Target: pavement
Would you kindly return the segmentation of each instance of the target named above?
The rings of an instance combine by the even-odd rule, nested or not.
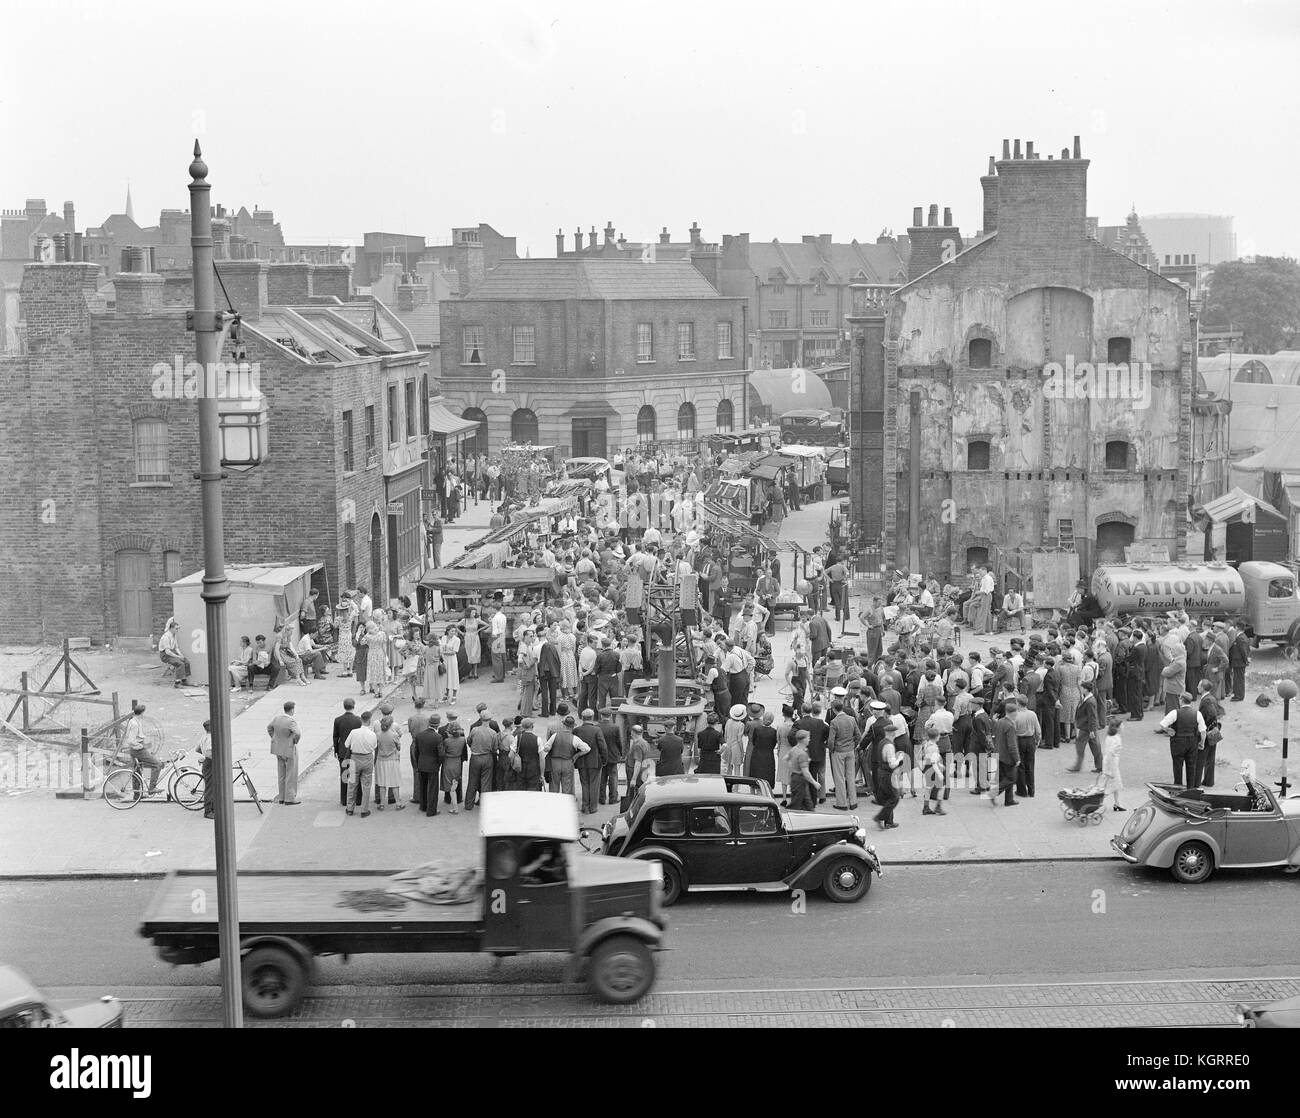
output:
[[[249,802],[236,802],[236,847],[240,868],[384,868],[412,865],[438,857],[461,861],[478,857],[477,821],[471,813],[426,819],[412,807],[348,819],[338,804],[337,769],[332,758],[332,723],[346,695],[356,693],[354,680],[334,676],[302,687],[290,684],[255,696],[233,721],[234,756],[251,753],[248,769],[260,796],[274,800],[277,779],[265,727],[285,699],[294,699],[303,737],[300,746],[300,807],[267,804],[264,816]],[[0,877],[161,873],[176,868],[211,868],[214,856],[211,824],[174,804],[146,801],[130,811],[113,811],[101,799],[57,800],[49,790],[31,789],[0,797]],[[1075,753],[1068,747],[1037,753],[1037,795],[1014,808],[994,807],[987,798],[955,788],[944,817],[922,817],[922,798],[904,798],[896,813],[899,829],[878,833],[869,821],[876,807],[864,799],[858,809],[885,864],[1114,859],[1108,843],[1127,817],[1109,811],[1098,826],[1064,821],[1056,790],[1092,784],[1092,773],[1067,774]],[[1261,708],[1250,702],[1226,705],[1225,737],[1219,748],[1218,785],[1232,785],[1243,758],[1255,761],[1260,779],[1273,782],[1280,769],[1281,705]],[[1143,722],[1124,727],[1124,805],[1132,809],[1145,799],[1144,783],[1171,780],[1167,739],[1153,733],[1158,720],[1149,713]],[[188,744],[194,744],[206,704],[206,690],[136,689],[169,724],[192,726]],[[517,683],[495,685],[488,678],[463,683],[457,709],[469,718],[480,700],[496,713],[513,712]],[[808,548],[824,541],[831,502],[821,502],[790,513],[780,534]],[[491,505],[471,503],[463,519],[447,529],[443,558],[447,563],[486,528]],[[1297,672],[1275,649],[1257,651],[1249,676],[1248,699]],[[788,656],[789,628],[779,627],[773,642],[776,679],[759,679],[753,697],[779,713],[783,670]],[[1005,646],[1005,636],[984,637],[962,632],[962,651]],[[131,662],[137,677],[154,675],[153,662],[137,652]],[[393,698],[400,726],[413,709],[408,695]],[[792,586],[791,553],[783,553],[782,584]],[[403,757],[403,784],[411,789],[409,762]],[[601,822],[615,810],[607,807],[587,821]],[[95,675],[97,653],[85,653]],[[855,620],[859,601],[850,602]]]

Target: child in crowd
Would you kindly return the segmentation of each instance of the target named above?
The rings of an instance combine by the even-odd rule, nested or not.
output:
[[[1119,717],[1110,717],[1107,722],[1107,733],[1103,741],[1102,773],[1097,786],[1112,797],[1112,811],[1121,812],[1127,811],[1120,803],[1120,797],[1123,787],[1122,777],[1120,769],[1120,759],[1123,744],[1120,729],[1122,722]]]

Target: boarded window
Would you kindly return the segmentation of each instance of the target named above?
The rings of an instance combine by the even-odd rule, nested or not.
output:
[[[1130,460],[1132,452],[1131,444],[1121,440],[1111,440],[1106,443],[1105,452],[1105,470],[1130,470]]]
[[[967,469],[985,471],[990,470],[990,445],[988,441],[982,440],[972,440],[967,447]]]
[[[1107,361],[1111,364],[1129,364],[1131,355],[1131,338],[1123,336],[1108,338],[1107,349]]]
[[[970,368],[990,368],[992,359],[992,343],[989,339],[977,338],[971,340],[968,347],[968,363]]]

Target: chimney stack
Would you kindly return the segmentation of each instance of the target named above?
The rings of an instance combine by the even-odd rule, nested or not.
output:
[[[690,229],[690,243],[695,249],[703,245],[701,232],[697,222],[692,222]]]
[[[987,234],[991,233],[997,230],[998,194],[998,182],[995,158],[990,155],[987,174],[981,177],[980,181],[983,193],[982,233]]]
[[[564,234],[562,228],[557,230],[556,239],[556,254],[557,258],[564,256]]]
[[[951,208],[945,206],[943,211],[944,223],[939,225],[939,205],[931,204],[928,210],[928,223],[921,225],[922,207],[914,207],[914,225],[907,230],[911,246],[908,266],[908,277],[909,281],[942,264],[945,258],[961,251],[963,246],[959,230],[951,224]]]
[[[268,270],[268,297],[269,305],[298,305],[310,302],[313,294],[311,267],[308,263],[270,263]],[[400,275],[400,264],[398,270]]]
[[[1016,161],[1022,159],[1021,143],[1021,139],[1016,139],[1014,142],[1014,152],[1013,157]]]
[[[1070,153],[1069,148],[1062,148],[1061,153],[1061,159],[1065,160],[1070,157]]]
[[[160,275],[146,272],[142,263],[137,270],[133,251],[132,271],[114,276],[116,313],[149,313],[163,309],[164,278]]]
[[[604,232],[604,245],[607,247],[613,247],[615,244],[615,228],[611,222],[607,222]]]
[[[234,308],[247,321],[253,322],[260,319],[262,309],[268,305],[268,264],[264,261],[254,260],[232,261],[219,261],[216,266],[218,274]]]
[[[1034,146],[1033,141],[1026,141],[1026,159],[1032,159],[1036,158],[1034,151]]]
[[[671,238],[667,226],[663,227],[659,236],[659,245],[669,245]]]
[[[1004,138],[1002,142],[1003,146],[1002,151],[1002,160],[1009,160],[1011,156],[1010,140]]]
[[[324,297],[336,297],[341,302],[348,302],[351,297],[351,281],[352,269],[347,265],[342,263],[332,264],[311,265],[310,281],[313,298]]]
[[[1077,160],[1082,158],[1081,153],[1081,149],[1080,136],[1076,135],[1073,138],[1073,158]]]
[[[993,215],[1000,242],[1023,246],[1028,254],[1068,250],[1068,246],[1082,244],[1086,239],[1086,184],[1088,161],[1083,159],[1077,145],[1072,159],[1068,149],[1063,149],[1061,160],[1044,159],[1033,153],[1031,145],[1028,159],[1020,159],[1018,150],[1012,159],[996,163],[996,176],[981,182],[985,188],[986,218]],[[989,212],[996,197],[996,214]]]
[[[590,230],[589,241],[589,249],[592,253],[596,252],[599,246],[599,241],[596,227],[593,225]]]
[[[65,201],[63,207],[64,222],[68,233],[74,233],[76,225],[74,203],[70,201]]]
[[[583,244],[584,234],[579,226],[575,232],[575,253],[581,253],[583,249]]]

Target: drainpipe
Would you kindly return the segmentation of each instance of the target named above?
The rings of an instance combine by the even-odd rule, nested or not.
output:
[[[920,573],[919,542],[919,519],[921,504],[920,469],[921,453],[921,433],[920,426],[921,400],[919,390],[913,390],[910,395],[909,458],[909,503],[910,507],[909,556],[908,574]]]

